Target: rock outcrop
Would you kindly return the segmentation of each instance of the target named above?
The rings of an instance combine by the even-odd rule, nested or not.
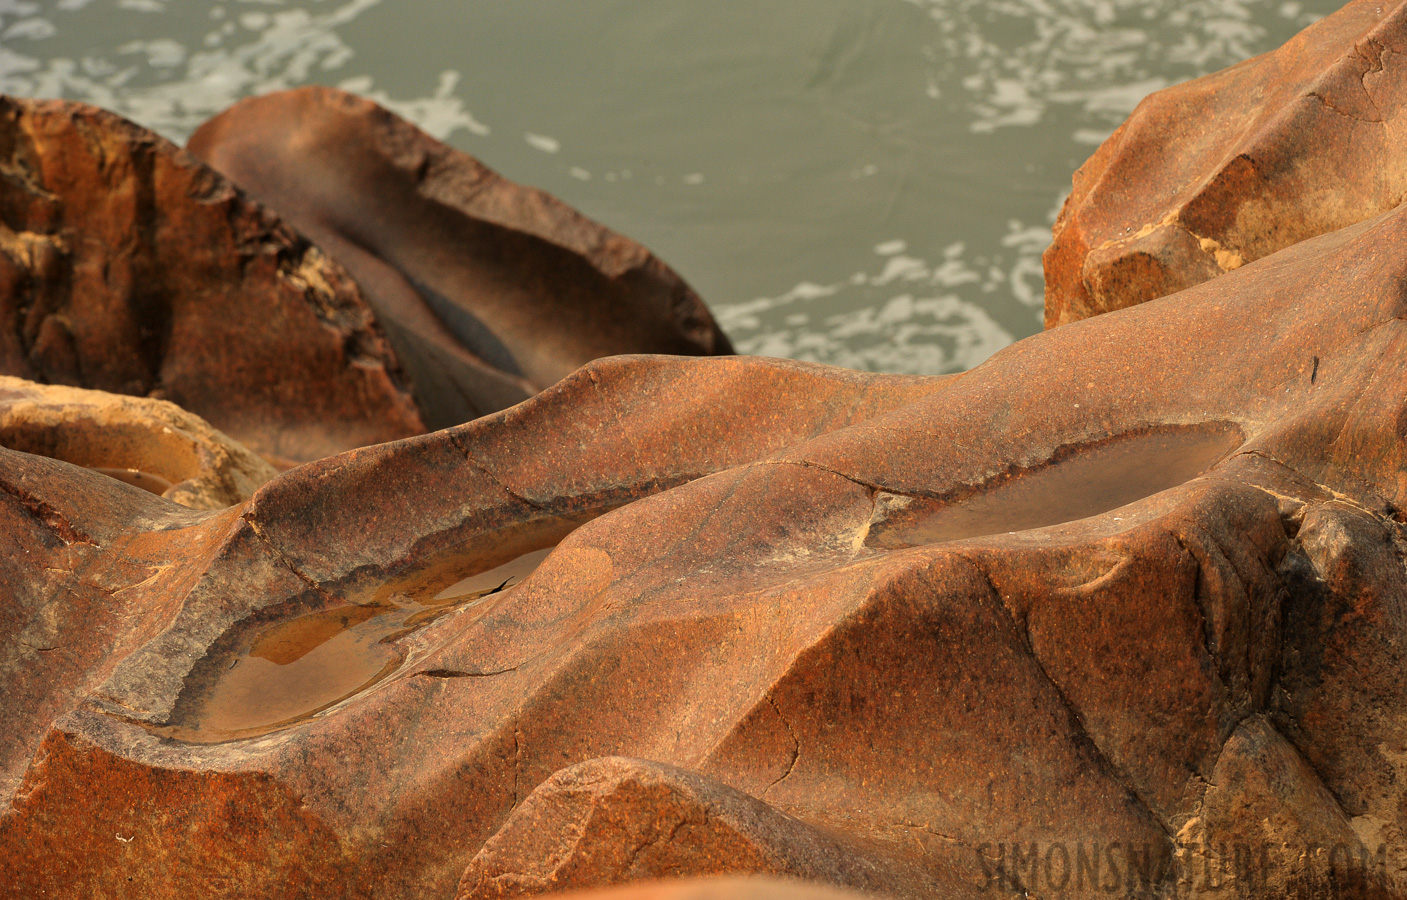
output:
[[[803,882],[761,878],[724,877],[697,879],[657,881],[622,887],[558,895],[563,900],[861,900],[864,895]]]
[[[193,157],[160,137],[113,114],[78,103],[0,98],[0,372],[30,380],[170,400],[275,462],[299,462],[424,432],[422,416],[397,375],[397,362],[356,286],[340,267]]]
[[[168,402],[61,386],[48,386],[0,375],[0,447],[48,457],[93,469],[194,509],[218,509],[241,503],[278,473],[267,462],[195,416]]]
[[[691,355],[731,353],[730,345],[697,295],[671,270],[639,244],[598,225],[546,193],[505,180],[473,158],[442,143],[370,101],[328,88],[307,87],[242,101],[203,125],[189,140],[189,150],[279,213],[346,267],[365,291],[414,383],[416,400],[432,428],[454,425],[519,402],[595,358],[626,353],[652,352]]]
[[[445,431],[338,455],[280,475],[232,510],[196,513],[86,471],[35,456],[0,451],[0,531],[17,549],[0,557],[0,582],[19,586],[0,619],[0,693],[12,699],[0,749],[0,890],[15,896],[505,897],[687,874],[758,872],[905,897],[1133,896],[1388,897],[1404,891],[1407,589],[1407,208],[1254,261],[1171,299],[1047,331],[952,379],[868,375],[778,360],[624,357],[596,362],[515,408]]]
[[[243,103],[200,128],[191,145],[319,242],[317,247],[201,161],[145,129],[102,110],[76,103],[0,98],[0,372],[29,380],[173,401],[282,467],[459,423],[516,404],[596,356],[636,352],[699,354],[732,352],[704,305],[682,280],[643,247],[590,221],[544,193],[513,184],[367,101],[325,89],[305,89]]]
[[[1407,45],[1407,3],[1402,0],[1354,0],[1274,51],[1226,70],[1152,94],[1075,175],[1073,191],[1055,224],[1055,241],[1045,256],[1047,327],[1172,294],[1300,241],[1372,218],[1407,201]]]
[[[414,403],[362,294],[342,269],[191,157],[109,115],[54,102],[0,104],[0,365],[41,379],[179,400],[270,457],[317,460],[277,475],[230,439],[166,403],[3,380],[0,395],[0,897],[510,898],[582,890],[581,899],[841,898],[845,889],[900,898],[1137,897],[1389,898],[1407,895],[1407,316],[1407,173],[1395,156],[1407,1],[1352,3],[1275,53],[1149,100],[1078,177],[1049,254],[1051,329],[956,377],[871,375],[780,360],[635,355],[578,363],[632,345],[707,355],[727,346],[691,292],[650,254],[535,192],[509,184],[369,104],[318,88],[246,103],[206,125],[192,145],[346,261],[412,364]],[[521,398],[512,408],[427,435],[422,426]],[[547,316],[566,337],[531,332]]]

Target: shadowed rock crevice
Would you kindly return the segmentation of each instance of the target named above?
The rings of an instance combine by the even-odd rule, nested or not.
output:
[[[368,101],[328,88],[304,88],[241,102],[196,130],[189,148],[256,198],[274,207],[351,271],[376,309],[414,382],[417,401],[431,427],[447,427],[515,404],[597,357],[645,351],[681,354],[731,353],[730,345],[698,297],[676,275],[641,246],[590,221],[543,192],[516,185]]]
[[[430,669],[418,671],[414,674],[421,676],[441,679],[464,678],[491,677],[517,671],[519,667],[515,666],[492,671],[480,672],[446,669]]]
[[[41,499],[26,491],[22,485],[6,479],[0,481],[0,490],[18,502],[30,516],[45,526],[67,544],[86,544],[96,546],[96,542],[79,530],[61,514]]]
[[[801,754],[801,744],[775,699],[771,695],[767,695],[765,699],[775,712],[791,740],[793,746],[784,771],[773,780],[761,793],[764,798],[767,791],[781,783],[793,772]]]

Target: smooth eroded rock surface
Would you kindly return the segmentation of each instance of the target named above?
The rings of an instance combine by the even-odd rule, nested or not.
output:
[[[349,269],[366,293],[414,383],[416,399],[432,428],[454,425],[516,403],[598,357],[645,352],[696,355],[731,353],[731,346],[699,298],[674,272],[642,246],[595,223],[548,194],[504,179],[470,156],[443,144],[373,102],[330,88],[306,87],[244,100],[203,125],[189,140],[189,150],[273,209]]]
[[[1354,0],[1269,54],[1150,95],[1074,176],[1074,189],[1055,224],[1055,241],[1045,256],[1047,328],[1167,295],[1215,277],[1305,239],[1372,218],[1407,200],[1407,18],[1407,4],[1400,0]]]
[[[858,900],[866,895],[826,887],[810,883],[759,877],[716,877],[708,878],[648,882],[622,887],[561,894],[562,900]]]
[[[267,462],[195,416],[168,402],[55,385],[44,385],[0,375],[0,447],[53,458],[92,469],[191,508],[216,509],[242,503],[278,472]]]
[[[196,159],[158,136],[110,113],[78,103],[0,98],[0,372],[35,381],[173,401],[267,458],[294,463],[425,431],[421,414],[397,374],[395,358],[355,284],[336,264]]]
[[[54,460],[0,451],[0,530],[17,550],[0,557],[0,583],[20,585],[0,611],[0,693],[11,699],[0,749],[0,884],[13,896],[508,897],[692,874],[764,873],[905,897],[1139,896],[1388,897],[1404,891],[1407,585],[1407,208],[1297,245],[1168,299],[1047,331],[952,379],[868,375],[778,360],[622,357],[596,362],[519,406],[456,428],[325,459],[280,475],[239,508],[200,514]],[[310,685],[278,678],[336,640],[350,651]]]

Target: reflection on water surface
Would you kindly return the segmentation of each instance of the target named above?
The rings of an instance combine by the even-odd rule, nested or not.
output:
[[[0,0],[0,91],[81,98],[116,110],[177,140],[239,97],[309,83],[329,84],[368,94],[517,180],[545,187],[591,215],[653,247],[700,290],[742,352],[789,356],[873,370],[935,373],[971,367],[1010,341],[1039,330],[1042,284],[1039,257],[1072,171],[1147,93],[1272,48],[1340,4],[1334,0],[853,0],[421,0],[412,6],[375,0],[58,0],[52,3]]]
[[[384,599],[366,604],[343,604],[252,627],[237,626],[243,633],[232,645],[214,652],[188,677],[173,724],[152,729],[158,734],[186,742],[214,743],[259,736],[304,720],[362,692],[398,669],[405,655],[396,641],[451,611],[473,605],[519,583],[550,553],[550,548],[526,554],[507,563],[465,579],[429,597],[418,592],[387,591]]]
[[[1245,441],[1238,427],[1220,422],[1194,426],[1166,426],[1128,433],[1082,446],[1066,448],[1047,463],[1028,469],[1016,469],[956,496],[939,501],[923,500],[898,507],[899,511],[872,530],[869,544],[890,549],[1037,529],[1111,512],[1195,479],[1227,457]]]

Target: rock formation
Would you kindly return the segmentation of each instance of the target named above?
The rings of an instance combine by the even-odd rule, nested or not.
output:
[[[625,353],[650,352],[695,355],[732,352],[700,298],[672,271],[640,245],[593,222],[546,193],[505,180],[473,158],[442,143],[370,101],[328,88],[307,87],[242,101],[205,124],[190,138],[189,150],[283,216],[348,269],[366,293],[413,381],[417,401],[432,428],[454,425],[519,402],[595,358]]]
[[[342,269],[207,167],[163,139],[113,114],[77,103],[0,98],[0,372],[25,379],[170,400],[275,462],[300,462],[425,431],[421,415],[396,373],[396,362],[359,291]]]
[[[1407,42],[1407,3],[1402,0],[1354,0],[1274,51],[1217,73],[1152,94],[1075,175],[1074,188],[1055,225],[1055,241],[1045,256],[1047,327],[1178,292],[1305,239],[1372,218],[1407,201]]]
[[[842,891],[810,883],[762,878],[723,877],[715,878],[660,881],[622,887],[558,895],[563,900],[861,900],[865,895]]]
[[[595,362],[519,406],[459,427],[331,457],[282,474],[231,510],[193,513],[100,475],[35,456],[0,451],[0,530],[17,549],[0,558],[0,583],[19,586],[0,619],[0,694],[13,699],[0,745],[0,891],[12,896],[506,897],[679,876],[751,871],[902,897],[1138,896],[1387,897],[1404,891],[1407,576],[1407,207],[1285,250],[1164,301],[1046,331],[951,379],[869,375],[773,359],[624,357]]]
[[[0,447],[48,457],[93,469],[194,509],[219,509],[247,501],[256,489],[276,475],[276,470],[258,456],[190,413],[168,402],[60,386],[47,386],[0,375]]]
[[[77,103],[0,98],[0,372],[30,380],[173,401],[282,467],[460,422],[515,404],[596,356],[630,352],[727,353],[731,350],[697,295],[644,247],[608,231],[539,191],[511,184],[374,105],[336,92],[310,88],[242,104],[202,127],[192,145],[276,207],[349,266],[353,275],[189,153],[113,114]]]
[[[0,380],[0,852],[0,897],[511,898],[581,890],[582,900],[892,897],[1385,898],[1407,896],[1407,207],[1395,146],[1407,1],[1352,3],[1275,53],[1150,100],[1079,175],[1049,256],[1051,329],[956,377],[880,376],[780,360],[630,355],[577,364],[636,343],[701,354],[726,347],[696,297],[646,251],[491,173],[364,102],[318,88],[245,103],[202,128],[192,146],[343,259],[377,306],[376,317],[342,269],[191,157],[109,115],[60,103],[0,104],[0,364],[33,377],[179,401],[269,456],[315,460],[279,475],[194,416],[157,401]],[[422,426],[525,396],[511,408],[427,435]],[[376,319],[384,316],[416,384],[412,403]],[[547,310],[562,334],[531,333]]]

